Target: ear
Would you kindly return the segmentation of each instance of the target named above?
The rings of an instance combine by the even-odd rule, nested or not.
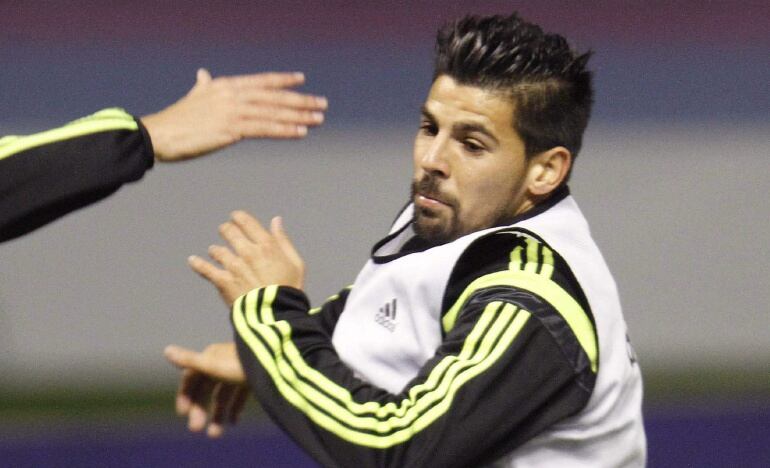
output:
[[[528,189],[531,195],[536,196],[543,196],[549,194],[562,184],[569,172],[572,161],[572,156],[569,150],[561,146],[557,146],[534,156],[530,162]]]

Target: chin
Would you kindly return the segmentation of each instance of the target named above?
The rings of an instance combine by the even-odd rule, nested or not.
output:
[[[416,215],[414,221],[414,231],[419,237],[429,242],[439,244],[449,242],[455,238],[446,223],[437,218],[425,218],[427,217]]]

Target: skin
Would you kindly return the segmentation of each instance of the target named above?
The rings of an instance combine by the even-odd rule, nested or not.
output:
[[[413,184],[416,232],[427,239],[438,242],[450,241],[468,233],[494,226],[525,212],[549,196],[563,182],[571,163],[571,154],[564,148],[559,146],[526,159],[523,142],[513,127],[514,106],[509,100],[492,90],[459,84],[449,77],[440,75],[434,83],[423,108],[420,129],[415,139]],[[247,212],[238,211],[218,230],[228,246],[210,246],[209,253],[215,264],[196,256],[189,257],[190,267],[217,288],[224,301],[229,305],[238,297],[253,289],[273,284],[303,288],[305,270],[304,263],[285,232],[280,218],[272,218],[269,231]],[[222,434],[225,422],[231,422],[242,408],[233,395],[241,395],[247,384],[233,343],[212,345],[199,352],[175,346],[166,347],[167,359],[183,370],[177,401],[177,413],[187,418],[190,430],[199,431],[208,426],[208,436],[217,437]]]
[[[191,268],[217,288],[223,300],[230,306],[240,296],[255,288],[276,284],[303,289],[305,270],[304,262],[286,234],[280,217],[275,217],[271,221],[269,230],[265,229],[256,218],[243,211],[232,212],[230,220],[219,226],[219,233],[229,246],[212,245],[209,249],[209,254],[219,266],[193,255],[187,260]],[[169,361],[183,371],[176,399],[176,410],[178,415],[187,418],[189,431],[198,432],[206,429],[208,437],[215,438],[222,436],[226,424],[234,424],[243,408],[248,392],[248,386],[233,342],[208,345],[202,352],[172,345],[165,348],[164,353]]]
[[[172,105],[156,113],[145,116],[140,119],[149,133],[157,161],[172,162],[201,156],[233,144],[243,139],[260,138],[301,138],[307,135],[308,127],[322,124],[324,117],[323,112],[327,107],[326,98],[294,92],[290,90],[304,83],[304,75],[300,73],[268,73],[212,78],[208,71],[201,69],[197,71],[197,82],[188,94]]]
[[[513,127],[513,109],[511,103],[497,94],[477,87],[460,85],[451,77],[441,76],[434,83],[422,110],[420,129],[415,139],[414,152],[413,200],[415,205],[415,231],[429,241],[448,242],[475,231],[499,224],[531,208],[534,203],[527,197],[526,184],[529,165],[525,157],[525,145]]]

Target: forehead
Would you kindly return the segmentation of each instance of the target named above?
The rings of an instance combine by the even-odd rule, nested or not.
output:
[[[425,109],[429,112],[441,123],[467,122],[483,125],[496,133],[505,133],[513,130],[513,121],[514,107],[512,101],[499,92],[475,86],[460,84],[450,77],[442,74],[434,82],[425,103]]]

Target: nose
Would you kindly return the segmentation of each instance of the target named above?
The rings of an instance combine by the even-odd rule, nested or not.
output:
[[[424,148],[419,158],[419,165],[422,170],[432,175],[445,178],[449,176],[450,170],[447,157],[447,139],[437,136],[430,141]]]

